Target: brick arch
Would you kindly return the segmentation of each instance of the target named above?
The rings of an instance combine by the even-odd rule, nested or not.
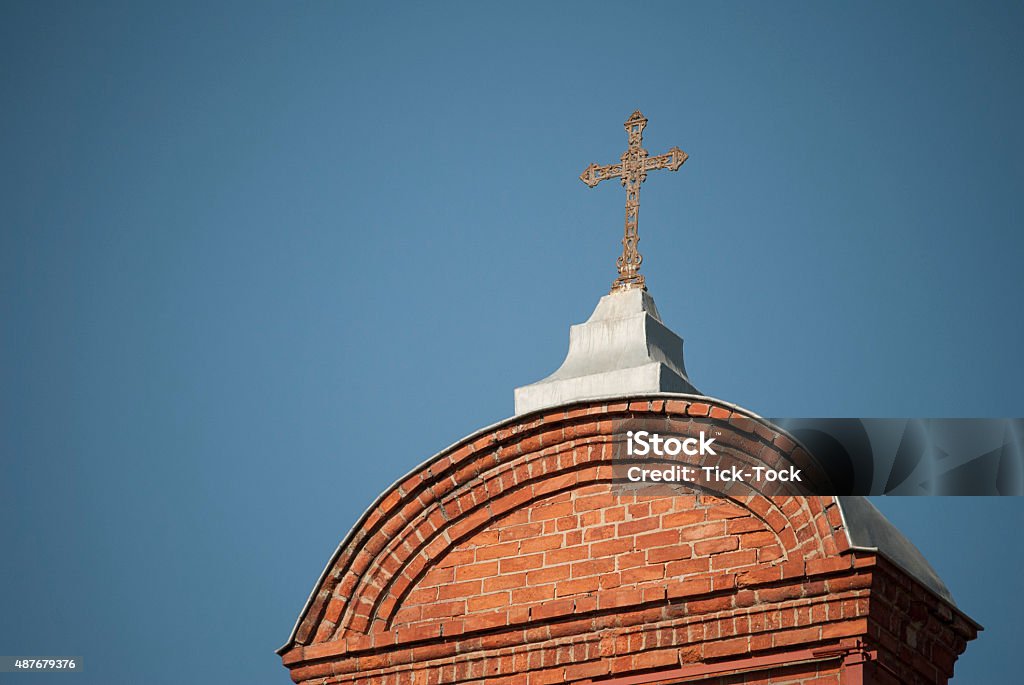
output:
[[[781,578],[783,565],[796,555],[800,573],[806,559],[818,556],[807,544],[786,548],[781,535],[748,506],[753,504],[773,518],[782,511],[762,496],[735,503],[708,493],[651,499],[612,493],[607,481],[596,480],[529,503],[452,544],[445,554],[433,561],[395,602],[402,608],[379,627],[384,630],[422,626],[439,619],[447,620],[446,634],[527,623],[538,618],[546,620],[613,608],[618,609],[733,588],[725,576],[739,574],[764,579]],[[582,527],[573,521],[594,513],[607,518],[615,511],[615,522]],[[616,532],[607,539],[587,535],[602,529]],[[566,516],[554,518],[564,506]]]
[[[807,454],[784,433],[748,412],[717,400],[688,396],[657,396],[626,401],[582,403],[504,422],[466,438],[428,461],[383,493],[341,545],[317,585],[298,622],[291,642],[304,645],[396,629],[395,640],[408,624],[398,613],[429,573],[496,522],[531,508],[557,505],[565,495],[611,485],[614,422],[636,417],[716,426],[720,431],[719,442],[741,457],[772,465],[795,463],[813,473],[820,471]],[[837,554],[850,546],[831,498],[766,497],[733,485],[705,493],[710,506],[737,506],[764,524],[760,531],[774,535],[780,550],[779,556],[749,571],[764,577],[784,577],[787,562],[798,563]],[[495,622],[510,619],[495,615]]]

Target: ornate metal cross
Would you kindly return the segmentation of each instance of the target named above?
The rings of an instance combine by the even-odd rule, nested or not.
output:
[[[677,147],[672,147],[668,153],[651,157],[642,146],[642,133],[648,121],[638,109],[623,123],[628,135],[628,149],[622,154],[621,163],[601,166],[595,163],[588,166],[580,176],[580,180],[590,187],[594,187],[603,180],[619,177],[626,190],[625,223],[622,254],[617,260],[618,276],[613,283],[611,293],[636,288],[646,289],[644,276],[638,273],[642,258],[637,248],[638,233],[639,190],[649,171],[665,168],[675,172],[688,159],[688,155]]]

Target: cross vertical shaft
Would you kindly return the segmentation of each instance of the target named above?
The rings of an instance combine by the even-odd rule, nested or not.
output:
[[[628,147],[622,158],[622,184],[625,188],[626,194],[624,237],[622,241],[623,251],[616,261],[618,276],[613,283],[612,291],[629,289],[633,287],[645,288],[645,278],[638,272],[643,259],[638,249],[639,236],[638,229],[639,195],[641,185],[647,174],[643,172],[643,162],[648,153],[642,146],[642,134],[647,122],[642,116],[635,118],[638,111],[625,123],[628,136]]]
[[[612,178],[620,178],[626,194],[624,237],[622,241],[623,251],[616,261],[618,275],[612,285],[611,293],[636,288],[646,289],[645,278],[638,270],[643,260],[637,246],[639,241],[638,222],[640,187],[650,170],[665,168],[675,172],[687,159],[688,155],[675,146],[666,154],[650,157],[642,145],[642,135],[648,121],[638,109],[623,123],[628,137],[627,149],[620,158],[620,163],[601,166],[595,163],[588,166],[580,176],[580,180],[590,187],[595,187],[599,182]]]

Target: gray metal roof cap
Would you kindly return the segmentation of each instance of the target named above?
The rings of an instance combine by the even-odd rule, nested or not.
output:
[[[603,296],[587,322],[571,326],[568,353],[562,365],[552,374],[540,381],[514,389],[515,414],[520,415],[545,408],[612,395],[644,394],[666,392],[700,394],[687,377],[684,364],[683,340],[663,323],[653,299],[647,291],[637,288]]]
[[[856,549],[876,552],[898,566],[941,598],[956,607],[955,602],[950,591],[920,551],[865,497],[857,496],[837,497],[851,546]]]

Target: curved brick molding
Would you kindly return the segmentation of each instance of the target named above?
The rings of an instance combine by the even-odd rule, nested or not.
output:
[[[838,498],[758,494],[730,483],[684,495],[655,497],[627,494],[612,484],[614,436],[624,420],[664,421],[666,426],[713,425],[722,452],[763,465],[797,464],[814,478],[824,477],[805,451],[779,429],[742,409],[705,397],[659,395],[618,401],[590,401],[518,417],[478,433],[442,452],[386,491],[342,543],[311,596],[281,657],[297,683],[380,683],[558,683],[631,677],[628,682],[722,682],[765,682],[781,673],[798,673],[791,682],[946,682],[955,660],[979,629],[950,603],[878,553],[859,549],[848,533]]]

